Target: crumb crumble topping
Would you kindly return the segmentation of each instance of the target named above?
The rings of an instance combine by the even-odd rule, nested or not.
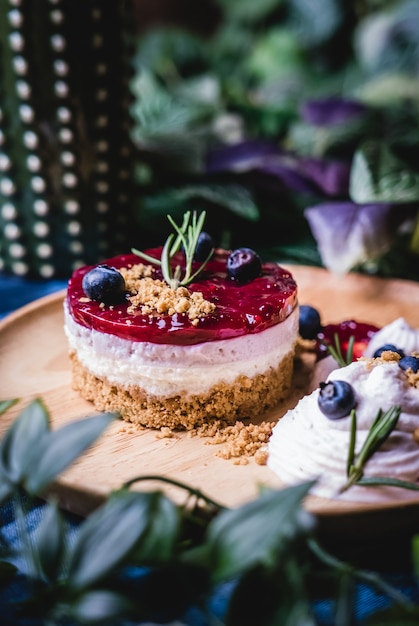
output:
[[[360,357],[359,360],[364,362],[368,371],[384,363],[398,362],[401,358],[399,354],[390,350],[384,350],[379,357]]]
[[[368,370],[372,369],[374,367],[384,363],[398,362],[401,360],[401,356],[397,353],[390,350],[386,350],[381,353],[380,357],[372,357],[368,358],[362,356],[360,360],[364,361]],[[404,371],[408,384],[414,387],[419,389],[419,372],[414,372],[410,367]],[[411,356],[418,356],[418,352],[413,352]]]
[[[153,278],[154,268],[150,265],[140,263],[124,268],[119,269],[125,280],[127,289],[130,294],[128,298],[131,303],[128,308],[128,312],[134,314],[138,311],[146,315],[164,314],[171,315],[178,313],[185,313],[194,326],[200,318],[209,314],[215,310],[215,304],[205,299],[201,292],[191,292],[185,287],[181,286],[174,290],[164,281]]]

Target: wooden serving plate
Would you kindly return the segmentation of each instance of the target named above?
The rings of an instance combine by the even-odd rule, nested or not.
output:
[[[236,506],[257,496],[261,485],[279,488],[283,486],[275,475],[265,466],[258,465],[252,460],[246,465],[239,465],[216,456],[218,445],[208,445],[209,440],[180,433],[172,438],[158,439],[155,431],[137,429],[122,421],[115,421],[93,447],[58,479],[52,489],[62,507],[74,513],[85,515],[101,503],[111,491],[133,477],[148,474],[164,475],[181,481],[199,489],[217,501],[229,506]],[[63,330],[62,303],[65,293],[61,291],[33,302],[10,315],[0,323],[0,400],[18,397],[23,400],[0,419],[0,437],[26,403],[36,397],[42,397],[50,412],[53,429],[95,413],[93,407],[72,390],[66,339]],[[402,316],[413,326],[419,327],[419,284],[401,280],[387,280],[353,274],[338,278],[324,269],[299,266],[289,266],[299,285],[300,304],[311,304],[319,309],[325,324],[350,319],[382,325]],[[335,533],[337,520],[340,533],[366,532],[369,528],[375,535],[379,526],[387,531],[402,525],[405,530],[419,524],[419,499],[381,504],[363,504],[334,501],[310,496],[306,503],[307,508],[317,514],[327,532]],[[292,398],[269,415],[269,419],[278,418],[304,394],[304,381],[296,378]],[[168,494],[175,499],[179,498],[179,492],[169,489]],[[142,482],[137,489],[147,488]]]

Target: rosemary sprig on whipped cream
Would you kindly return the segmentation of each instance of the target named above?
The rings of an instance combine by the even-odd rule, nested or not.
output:
[[[353,350],[355,339],[353,335],[350,336],[347,349],[346,357],[343,355],[341,345],[340,339],[338,333],[334,333],[334,345],[329,344],[324,342],[324,344],[328,352],[336,361],[340,367],[344,367],[350,364],[353,360]]]
[[[164,281],[174,290],[181,286],[186,286],[194,280],[204,269],[213,254],[213,249],[210,250],[206,258],[194,272],[193,265],[195,253],[198,245],[198,241],[203,227],[206,215],[204,210],[198,217],[196,211],[192,212],[187,211],[184,216],[182,225],[178,226],[170,215],[166,216],[176,232],[169,235],[162,249],[161,259],[156,259],[136,249],[132,249],[132,252],[152,264],[160,266]],[[173,258],[182,247],[185,255],[185,268],[178,264],[173,270],[171,262]]]
[[[342,493],[349,489],[352,485],[375,486],[382,485],[399,487],[414,490],[419,490],[419,485],[411,482],[387,477],[364,477],[364,471],[366,464],[371,457],[382,445],[387,439],[396,426],[401,412],[401,407],[395,405],[386,411],[379,409],[377,415],[370,428],[366,438],[359,453],[355,455],[356,434],[357,430],[356,415],[355,408],[351,412],[351,425],[349,446],[347,464],[347,481],[338,492]]]

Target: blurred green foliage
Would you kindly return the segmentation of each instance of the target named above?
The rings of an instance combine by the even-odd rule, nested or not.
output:
[[[348,201],[360,205],[379,202],[394,204],[399,214],[398,229],[390,228],[383,213],[376,227],[386,233],[378,255],[357,239],[344,268],[419,279],[414,247],[415,207],[419,201],[418,181],[419,113],[419,0],[360,0],[350,3],[339,0],[215,0],[222,16],[212,35],[204,37],[179,27],[169,26],[151,29],[138,37],[133,85],[134,140],[140,157],[136,176],[142,187],[138,217],[146,242],[159,243],[167,233],[162,218],[168,213],[182,214],[187,209],[206,209],[207,225],[222,246],[250,245],[269,258],[315,264],[326,264],[322,251],[325,244],[306,222],[305,209],[326,203]],[[217,147],[230,147],[252,139],[273,143],[278,150],[297,157],[345,162],[351,170],[351,185],[334,195],[316,187],[302,190],[289,185],[277,172],[266,171],[265,162],[255,148],[255,163],[245,168],[208,171],[208,154]],[[342,119],[334,124],[315,124],[303,117],[302,108],[307,102],[331,98],[354,101],[367,105],[370,114],[361,118]],[[365,146],[373,141],[381,158],[365,159]],[[233,187],[235,198],[245,198],[242,211],[230,194]],[[355,233],[344,233],[344,239],[356,239]],[[394,263],[387,262],[393,254],[397,257]]]

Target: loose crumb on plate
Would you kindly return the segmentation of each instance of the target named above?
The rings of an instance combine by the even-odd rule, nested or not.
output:
[[[266,453],[263,449],[266,445],[272,432],[275,422],[263,422],[259,424],[247,423],[238,420],[234,425],[229,425],[219,419],[209,424],[205,424],[196,429],[190,436],[196,436],[204,438],[208,438],[207,445],[216,445],[225,444],[222,449],[217,451],[216,456],[228,460],[232,460],[236,464],[244,465],[248,463],[250,458],[254,457],[255,462],[261,465],[266,464]]]
[[[176,438],[176,435],[174,431],[168,427],[161,427],[160,430],[156,431],[156,439],[172,438]]]
[[[186,432],[189,438],[196,437],[206,439],[205,445],[223,445],[223,447],[214,454],[220,458],[232,461],[234,465],[247,465],[252,458],[257,465],[266,465],[268,455],[266,447],[276,421],[265,421],[259,424],[249,423],[239,420],[233,425],[221,420],[215,420],[204,424],[191,431]],[[155,430],[155,439],[170,439],[179,437],[179,431],[168,427],[163,427]],[[132,434],[139,431],[148,431],[149,429],[140,425],[124,422],[118,430],[119,434]]]

